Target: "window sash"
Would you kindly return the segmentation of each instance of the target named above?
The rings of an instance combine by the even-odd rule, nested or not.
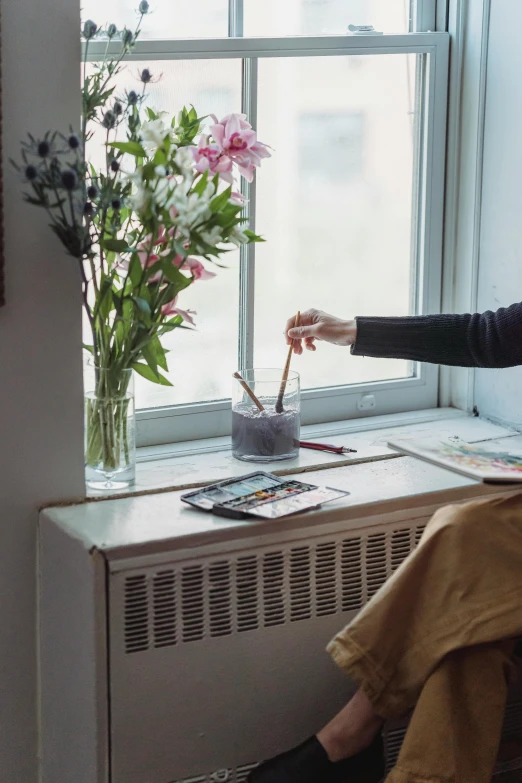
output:
[[[424,67],[417,86],[421,91],[422,118],[419,125],[420,167],[414,213],[419,221],[414,234],[414,250],[417,259],[416,312],[421,314],[440,311],[444,193],[444,176],[449,47],[449,36],[445,33],[411,33],[402,35],[263,38],[245,38],[139,41],[127,59],[136,60],[243,59],[243,110],[256,127],[258,59],[263,58],[396,54],[425,54]],[[306,390],[302,391],[302,420],[304,424],[348,419],[363,415],[379,415],[438,406],[438,367],[415,364],[413,377],[401,379]],[[170,442],[222,436],[230,432],[230,399],[138,410],[137,415],[137,445],[153,445]],[[241,248],[240,269],[239,367],[251,367],[253,362],[254,322],[255,243]],[[89,45],[88,59],[94,61],[104,57],[107,42],[95,41]],[[367,414],[362,414],[357,405],[365,393],[375,397],[375,407]],[[255,182],[245,186],[251,220],[255,218]],[[236,17],[231,23],[231,30],[241,31],[240,20]],[[231,7],[237,15],[240,4],[232,0]],[[109,45],[116,55],[119,48],[116,42]]]

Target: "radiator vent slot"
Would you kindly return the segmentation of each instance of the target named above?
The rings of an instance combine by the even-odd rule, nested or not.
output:
[[[182,637],[184,642],[189,642],[204,639],[204,570],[202,565],[187,567],[182,570]]]
[[[411,533],[409,529],[395,531],[391,537],[391,570],[394,571],[400,566],[412,550]]]
[[[317,616],[325,616],[337,613],[337,599],[336,590],[337,576],[336,572],[337,550],[337,544],[333,542],[318,544],[316,550],[315,573],[316,610]]]
[[[230,562],[224,561],[211,563],[208,570],[209,576],[209,588],[208,592],[209,598],[210,632],[210,636],[215,637],[229,635],[232,633],[231,594],[231,567]]]
[[[125,649],[128,654],[149,649],[149,622],[148,589],[147,579],[145,575],[127,576],[125,584],[124,627]]]
[[[416,527],[415,534],[415,546],[417,546],[426,528],[426,524],[424,524]]]
[[[506,710],[504,724],[504,733],[514,736],[522,736],[522,701],[515,701],[508,703]]]
[[[293,548],[290,553],[290,617],[291,621],[298,621],[312,618],[312,594],[311,571],[311,556],[310,547]]]
[[[154,620],[153,624],[154,636],[154,646],[157,648],[176,644],[177,640],[176,607],[176,576],[174,570],[165,570],[155,573],[153,580],[153,606]]]
[[[237,617],[237,628],[239,632],[254,630],[259,628],[259,595],[258,584],[259,576],[258,557],[254,555],[238,558],[236,566]]]
[[[380,588],[384,583],[388,575],[386,552],[386,536],[383,532],[368,537],[366,552],[366,564],[367,592],[368,598],[371,598]]]
[[[407,730],[407,726],[406,725],[396,728],[389,728],[384,731],[384,745],[386,764],[386,771],[388,774],[396,764]]]
[[[309,542],[278,549],[254,551],[215,559],[209,557],[192,564],[149,571],[124,577],[124,644],[127,653],[172,646],[278,626],[290,622],[302,622],[314,618],[358,611],[373,596],[410,553],[422,534],[424,526],[418,525],[375,534]]]
[[[343,541],[341,547],[341,571],[342,593],[342,611],[354,611],[360,609],[363,605],[363,577],[361,553],[362,549],[362,542],[360,538],[351,538]]]
[[[266,553],[263,558],[263,589],[264,611],[264,623],[266,627],[283,624],[285,621],[285,594],[284,587],[285,565],[283,552],[274,552]]]

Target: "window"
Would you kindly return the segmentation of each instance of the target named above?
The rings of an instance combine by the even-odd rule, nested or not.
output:
[[[276,150],[273,158],[265,162],[247,193],[252,224],[268,241],[242,249],[213,280],[190,288],[182,305],[197,311],[198,332],[175,331],[168,344],[171,387],[159,387],[137,377],[138,437],[142,445],[227,434],[231,375],[238,366],[282,366],[286,351],[281,332],[289,314],[315,306],[340,315],[399,315],[437,311],[440,302],[448,50],[448,34],[407,31],[433,29],[434,0],[340,0],[204,0],[199,3],[177,0],[157,5],[121,78],[122,91],[134,87],[137,71],[146,64],[163,77],[151,86],[148,101],[154,108],[172,110],[193,102],[201,114],[245,110],[261,138]],[[300,357],[295,364],[303,379],[303,422],[310,423],[353,417],[362,393],[375,394],[377,414],[437,405],[437,368],[399,361],[354,357],[323,344],[315,354]],[[132,20],[133,0],[84,0],[84,16],[121,25]],[[349,23],[371,24],[384,35],[368,37],[343,35]],[[98,42],[89,47],[92,60],[101,54],[106,43]]]

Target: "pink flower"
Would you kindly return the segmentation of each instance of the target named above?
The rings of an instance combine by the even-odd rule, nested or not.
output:
[[[211,126],[210,131],[216,145],[222,154],[236,163],[241,174],[251,183],[255,168],[261,164],[261,160],[271,155],[268,147],[257,140],[257,134],[245,119],[245,115],[237,114],[231,114]]]
[[[188,323],[192,326],[196,325],[193,317],[197,314],[195,311],[189,310],[185,311],[177,307],[176,304],[178,299],[177,295],[172,301],[162,306],[162,315],[166,317],[173,315],[179,315]]]
[[[189,256],[184,258],[183,256],[177,255],[173,260],[173,264],[183,272],[187,271],[194,280],[209,280],[216,276],[216,274],[207,270],[203,264],[196,258]]]
[[[202,173],[208,170],[213,174],[219,174],[221,178],[232,183],[233,179],[231,173],[233,164],[231,159],[215,144],[209,143],[207,136],[203,135],[200,138],[198,147],[191,147],[196,171]]]
[[[185,258],[183,265],[181,267],[181,271],[187,270],[195,280],[209,280],[216,276],[216,273],[207,270],[203,264],[198,259],[188,256],[190,257]]]
[[[244,206],[248,201],[244,195],[238,192],[232,192],[230,197],[230,201],[235,204],[239,206]]]

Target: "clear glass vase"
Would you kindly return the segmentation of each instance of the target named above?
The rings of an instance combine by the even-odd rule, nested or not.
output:
[[[243,461],[263,463],[292,459],[299,455],[300,425],[300,380],[298,372],[290,371],[286,381],[282,381],[283,369],[254,369],[240,370],[241,381],[234,375],[232,398],[232,453],[235,458]],[[255,399],[247,392],[247,386]]]
[[[88,487],[99,490],[122,490],[134,483],[136,458],[135,439],[135,413],[133,379],[132,369],[100,368],[89,360],[85,375],[85,458],[86,482]]]

